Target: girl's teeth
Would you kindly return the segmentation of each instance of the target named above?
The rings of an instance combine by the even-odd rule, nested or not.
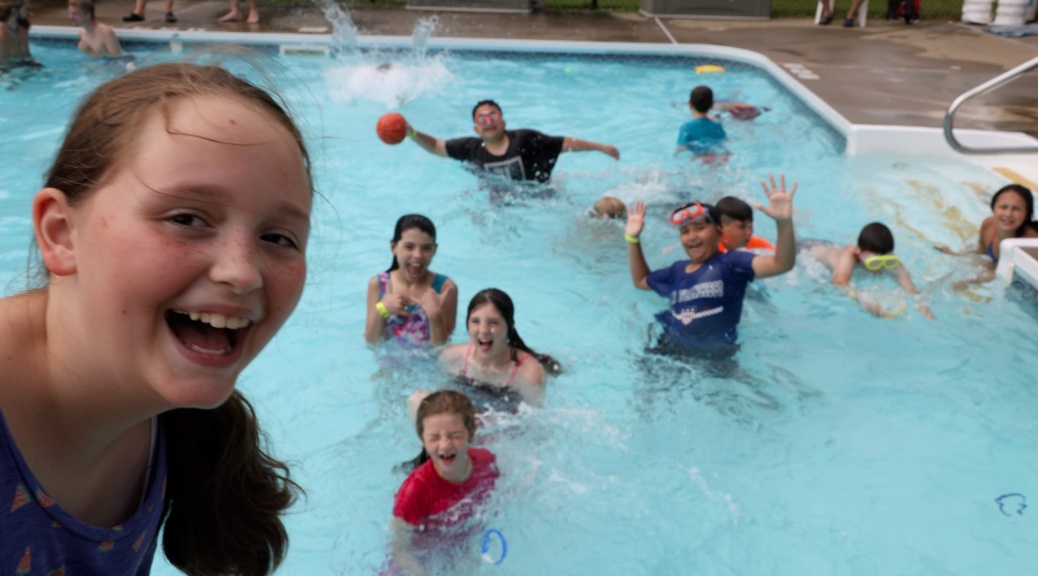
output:
[[[226,316],[218,313],[202,312],[193,312],[179,312],[188,315],[193,321],[200,321],[216,328],[220,328],[237,329],[247,327],[250,323],[250,319],[242,317]]]

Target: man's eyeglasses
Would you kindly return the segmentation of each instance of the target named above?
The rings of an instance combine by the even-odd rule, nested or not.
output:
[[[496,111],[479,112],[475,117],[476,124],[481,125],[488,125],[496,121],[501,121],[501,112]]]

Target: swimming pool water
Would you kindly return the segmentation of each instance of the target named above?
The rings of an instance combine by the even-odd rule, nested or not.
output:
[[[514,297],[518,330],[528,344],[561,360],[566,372],[548,383],[546,407],[504,416],[480,434],[497,456],[503,477],[482,521],[508,538],[508,556],[499,567],[477,562],[467,568],[479,574],[820,574],[1017,575],[1034,571],[1037,513],[1005,494],[1038,495],[1033,367],[1038,349],[1034,299],[1003,296],[993,285],[955,294],[950,282],[969,273],[967,261],[937,254],[930,243],[972,240],[998,178],[980,169],[941,158],[886,155],[845,158],[841,140],[778,85],[747,66],[730,63],[724,74],[696,77],[697,60],[585,58],[541,55],[501,58],[458,52],[419,58],[397,53],[344,56],[334,60],[284,59],[292,72],[276,72],[311,138],[319,191],[306,294],[289,323],[241,379],[279,456],[288,460],[308,495],[286,518],[292,540],[284,574],[373,574],[386,561],[393,494],[404,477],[392,468],[415,455],[420,446],[403,409],[412,389],[439,387],[446,379],[420,357],[381,363],[362,340],[366,281],[390,262],[388,244],[396,218],[407,211],[427,214],[439,228],[439,251],[432,267],[457,281],[461,309],[480,288],[497,286]],[[736,366],[686,363],[645,356],[647,326],[666,300],[631,288],[620,227],[586,220],[584,210],[603,193],[664,203],[732,194],[760,201],[759,177],[782,171],[801,183],[795,202],[798,236],[852,243],[864,223],[882,219],[893,228],[899,253],[939,317],[931,323],[912,311],[898,320],[877,320],[832,288],[817,266],[802,260],[791,274],[769,280],[745,306]],[[30,231],[28,206],[78,97],[120,70],[84,60],[67,47],[43,45],[32,49],[47,69],[1,82],[0,153],[13,161],[0,163],[0,279],[10,292],[21,288]],[[561,155],[553,181],[555,197],[493,205],[479,180],[454,161],[433,158],[410,143],[388,148],[375,138],[374,123],[383,112],[399,109],[420,130],[445,138],[469,134],[471,105],[484,97],[498,100],[510,125],[616,144],[624,155],[620,163],[595,153]],[[671,153],[689,89],[705,79],[722,95],[772,108],[752,123],[727,123],[734,157],[726,168],[712,171]],[[674,231],[660,220],[650,220],[643,240],[649,264],[657,268],[683,256]],[[757,234],[774,239],[774,224],[758,213]],[[896,290],[873,287],[874,297],[897,304]],[[140,53],[144,63],[174,57],[163,53]],[[463,316],[453,341],[466,339]],[[154,574],[175,574],[159,560]]]

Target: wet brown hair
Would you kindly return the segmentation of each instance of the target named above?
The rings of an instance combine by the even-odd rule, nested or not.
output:
[[[430,394],[421,401],[417,411],[415,424],[417,433],[420,439],[424,436],[424,420],[429,417],[441,414],[458,414],[469,434],[469,443],[474,439],[475,433],[477,427],[475,409],[470,399],[463,393],[451,390],[441,390]],[[400,465],[397,469],[407,472],[413,471],[430,459],[429,455],[423,446],[421,452],[417,457]]]
[[[290,479],[288,467],[265,452],[264,441],[253,408],[241,393],[236,390],[224,404],[213,410],[176,409],[159,416],[167,442],[168,472],[164,514],[163,550],[172,564],[190,575],[234,574],[260,576],[272,573],[287,553],[288,537],[280,516],[293,503],[302,489]],[[63,191],[71,205],[84,199],[128,159],[141,125],[156,111],[167,117],[174,99],[220,96],[241,100],[269,113],[297,141],[301,161],[310,177],[310,161],[300,131],[283,108],[269,93],[219,67],[182,63],[171,63],[145,67],[102,85],[80,105],[55,160],[46,175],[46,186]]]
[[[442,390],[433,393],[423,399],[418,408],[416,419],[416,431],[420,439],[424,433],[424,419],[428,417],[443,414],[458,414],[462,419],[463,423],[469,434],[470,443],[474,437],[476,429],[476,422],[475,409],[469,398],[460,392],[449,390]]]
[[[222,96],[243,100],[271,114],[291,135],[298,145],[308,179],[312,184],[311,163],[301,133],[282,105],[267,92],[220,67],[183,63],[168,63],[145,67],[102,85],[81,104],[75,115],[62,145],[46,177],[45,186],[60,189],[73,204],[99,185],[127,159],[123,152],[131,149],[140,128],[151,113],[158,111],[166,118],[175,99]]]

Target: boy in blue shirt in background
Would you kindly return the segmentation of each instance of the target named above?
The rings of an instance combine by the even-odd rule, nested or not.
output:
[[[687,149],[697,156],[728,155],[723,144],[727,137],[724,129],[719,123],[708,116],[709,111],[714,107],[714,98],[712,90],[704,85],[694,87],[690,94],[689,106],[693,116],[692,120],[684,123],[681,127],[677,141],[677,154]]]

